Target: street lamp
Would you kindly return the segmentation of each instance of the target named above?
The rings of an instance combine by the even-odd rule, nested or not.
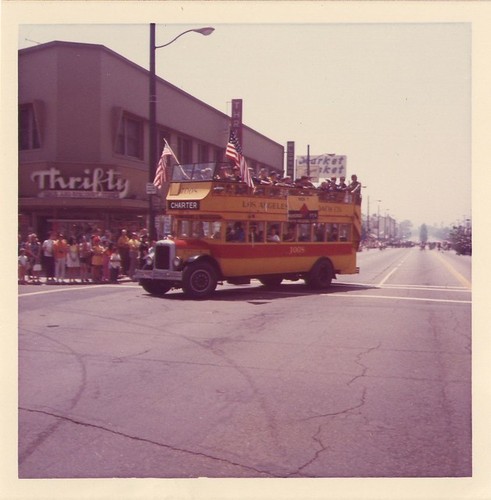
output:
[[[382,200],[375,200],[378,202],[377,219],[377,240],[381,239],[380,238],[380,204]]]
[[[153,183],[156,168],[157,156],[156,145],[157,147],[156,134],[156,83],[155,60],[155,55],[156,49],[162,48],[168,46],[187,33],[194,32],[207,36],[214,31],[214,27],[207,27],[196,29],[190,29],[181,33],[169,42],[158,46],[155,45],[155,23],[150,23],[150,50],[149,57],[150,61],[149,100],[149,171],[148,177],[149,185]],[[155,236],[156,231],[155,226],[155,215],[153,205],[153,195],[149,192],[149,204],[148,208],[149,216],[148,229],[150,242],[156,239]]]

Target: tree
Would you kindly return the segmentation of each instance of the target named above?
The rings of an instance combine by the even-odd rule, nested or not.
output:
[[[426,225],[427,224],[422,224],[420,228],[420,240],[421,242],[426,244],[426,243],[428,240],[428,229]]]

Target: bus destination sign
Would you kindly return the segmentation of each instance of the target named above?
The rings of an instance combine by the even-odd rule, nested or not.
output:
[[[193,210],[197,211],[200,210],[200,201],[186,200],[178,201],[172,200],[168,200],[168,209],[171,210]]]

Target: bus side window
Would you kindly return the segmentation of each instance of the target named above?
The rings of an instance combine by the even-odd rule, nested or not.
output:
[[[268,227],[267,234],[267,241],[270,242],[280,242],[281,240],[280,234],[279,231],[280,223],[268,223],[267,226]]]
[[[312,241],[311,240],[311,224],[307,223],[303,223],[299,224],[299,241],[306,242]]]
[[[296,224],[294,223],[287,223],[289,224],[284,224],[284,228],[283,239],[284,242],[292,242],[296,241]]]
[[[264,222],[249,222],[248,241],[250,243],[260,243],[264,242]]]
[[[326,226],[326,241],[330,242],[335,241],[337,241],[337,225],[335,224],[327,223]]]
[[[177,236],[180,237],[188,237],[190,234],[190,221],[186,220],[178,220],[177,229]]]
[[[217,221],[211,223],[211,238],[218,240],[220,240],[222,239],[221,230],[221,222]]]
[[[351,241],[351,226],[347,224],[344,224],[340,225],[340,235],[339,240],[342,241]]]
[[[192,224],[192,236],[198,238],[203,238],[205,235],[205,230],[204,223],[201,221],[193,221]]]
[[[315,241],[320,242],[324,242],[325,240],[326,228],[324,223],[317,223],[315,224],[314,225],[314,229]]]
[[[330,226],[330,231],[328,241],[334,242],[338,241],[338,226],[337,224],[328,225]]]
[[[226,232],[226,241],[239,242],[245,242],[245,232],[242,221],[236,221],[234,222],[228,222]]]

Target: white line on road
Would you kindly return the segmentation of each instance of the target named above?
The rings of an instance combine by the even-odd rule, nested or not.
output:
[[[53,293],[57,293],[73,291],[78,290],[85,290],[97,288],[117,288],[121,289],[128,288],[135,288],[135,286],[130,286],[133,284],[115,284],[113,285],[109,284],[101,285],[86,285],[79,287],[68,286],[65,288],[61,288],[46,290],[41,290],[34,292],[29,292],[21,294],[18,294],[18,297],[32,296],[37,295],[41,295]]]
[[[346,293],[325,293],[321,295],[332,297],[360,298],[372,298],[376,299],[397,300],[415,301],[432,302],[449,303],[472,304],[472,301],[468,300],[439,299],[424,298],[410,297],[392,296],[380,295],[365,295],[351,294],[347,295]]]
[[[349,292],[327,292],[319,295],[330,297],[359,298],[367,298],[393,300],[415,301],[447,303],[466,304],[472,304],[472,301],[468,300],[440,299],[411,297],[365,294],[356,294]],[[393,287],[380,287],[376,285],[347,283],[340,283],[334,286],[338,287],[358,285],[360,288],[367,287],[402,289],[436,291],[452,291],[469,292],[465,289],[460,290],[436,289],[430,287],[414,288],[414,285],[409,285],[406,287],[403,285],[397,285],[397,288]],[[44,290],[19,294],[19,297],[24,297],[45,294],[67,292],[77,290],[85,290],[92,289],[100,286],[98,285],[79,287],[70,287],[51,290]],[[126,284],[113,285],[107,284],[101,288],[135,289],[139,285],[136,283],[130,283]],[[299,296],[298,290],[292,292],[281,290],[275,290],[270,293],[288,296],[290,295]],[[302,295],[312,295],[311,291],[306,290]]]
[[[407,256],[402,260],[401,260],[397,266],[393,269],[379,282],[378,286],[382,286],[392,275],[393,274],[397,271],[407,258]]]

